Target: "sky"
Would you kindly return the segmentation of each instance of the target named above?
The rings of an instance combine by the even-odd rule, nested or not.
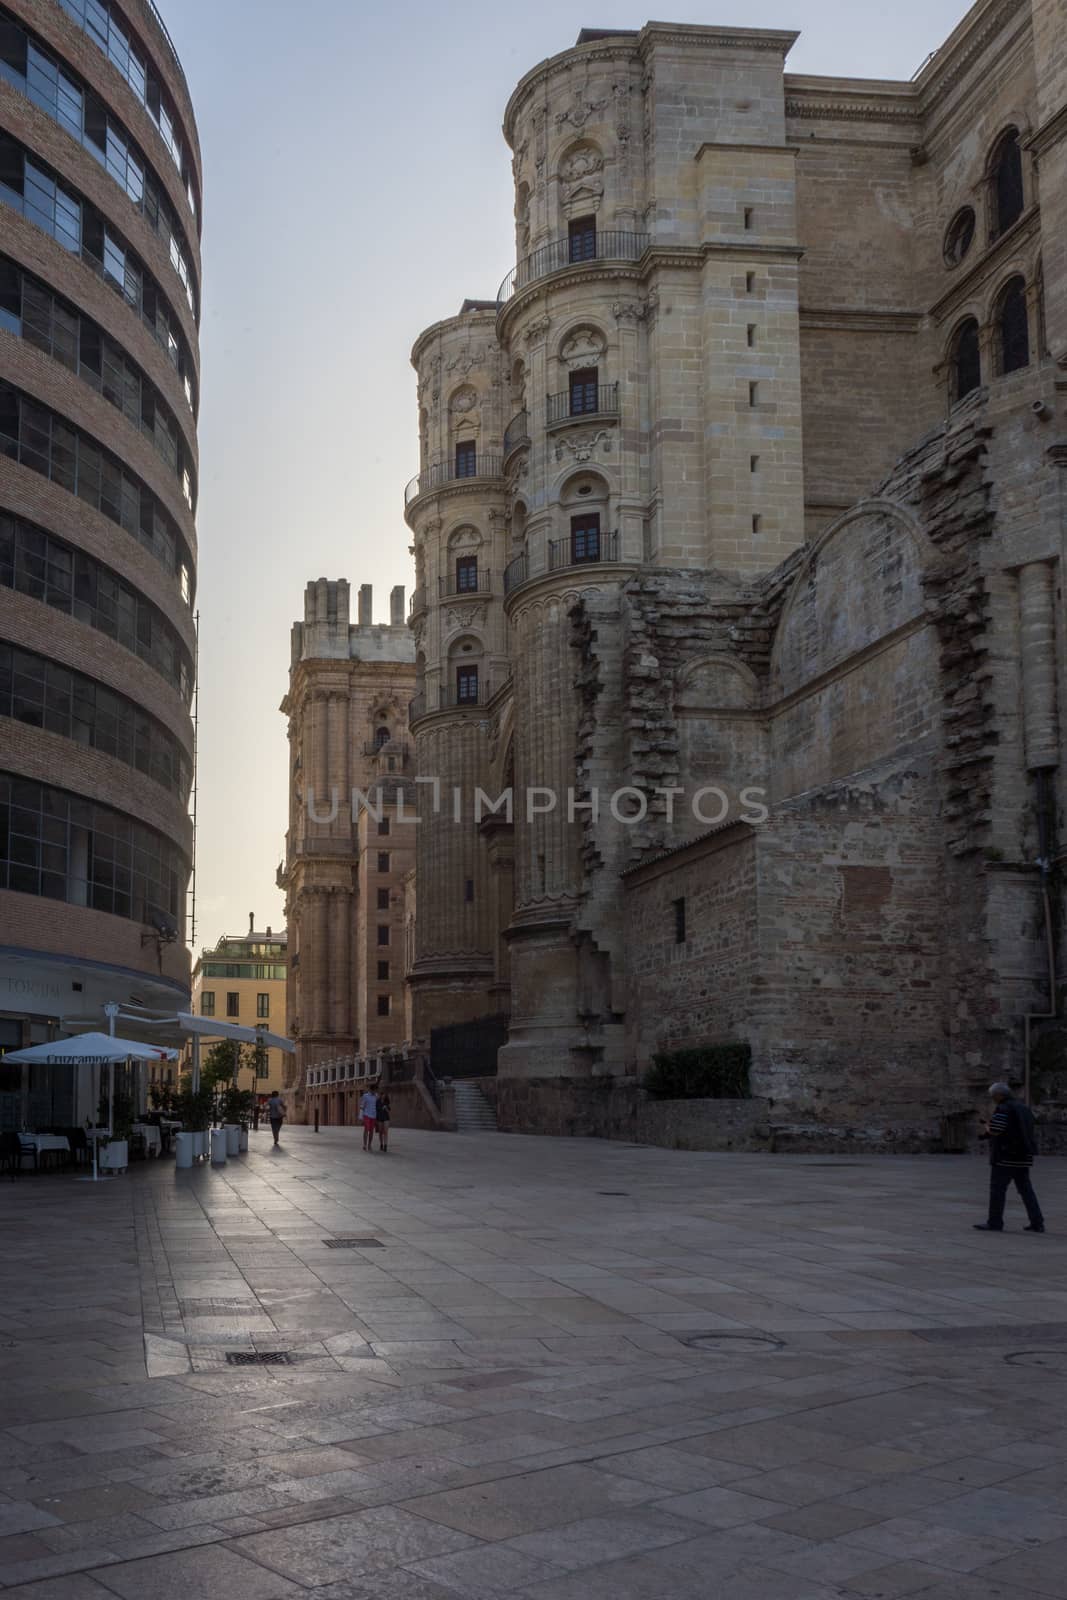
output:
[[[305,584],[322,575],[374,587],[376,621],[388,620],[388,591],[414,582],[401,496],[418,463],[415,380],[408,353],[422,328],[458,311],[464,297],[491,298],[514,260],[510,155],[500,130],[504,106],[517,80],[539,61],[573,45],[581,26],[640,27],[648,0],[538,0],[476,6],[418,0],[369,5],[345,0],[158,0],[193,93],[204,164],[201,462],[198,516],[200,648],[196,949],[213,945],[221,935],[284,922],[283,898],[275,883],[287,821],[287,737],[279,704],[287,689],[290,624],[302,615]],[[664,0],[657,21],[792,29],[801,35],[786,64],[791,72],[909,79],[967,9],[962,0],[754,0],[722,0],[714,10],[682,0]]]

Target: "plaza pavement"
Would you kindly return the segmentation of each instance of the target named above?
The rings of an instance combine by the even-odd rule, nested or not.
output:
[[[391,1153],[363,1155],[354,1131],[289,1129],[275,1153],[265,1132],[224,1169],[176,1173],[172,1162],[146,1163],[104,1186],[30,1175],[0,1186],[0,1576],[4,1600],[177,1600],[218,1595],[223,1600],[483,1600],[824,1600],[917,1595],[929,1600],[1047,1600],[1067,1592],[1067,1162],[1039,1161],[1035,1179],[1053,1231],[1034,1238],[1014,1197],[1003,1236],[977,1234],[986,1173],[977,1158],[824,1158],[680,1153],[584,1140],[422,1134],[395,1129]],[[226,1352],[289,1352],[291,1365],[229,1366]],[[378,1241],[329,1249],[330,1237]]]

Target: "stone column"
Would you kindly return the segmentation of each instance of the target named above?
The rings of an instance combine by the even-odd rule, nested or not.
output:
[[[1059,738],[1056,693],[1055,589],[1052,563],[1037,560],[1019,570],[1020,654],[1023,670],[1023,716],[1026,766],[1031,772],[1053,768],[1059,764]]]

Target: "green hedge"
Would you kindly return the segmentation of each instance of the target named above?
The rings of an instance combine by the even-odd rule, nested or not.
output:
[[[750,1079],[751,1048],[747,1042],[732,1042],[723,1044],[681,1049],[653,1055],[653,1065],[643,1079],[646,1091],[655,1098],[670,1099],[701,1098],[751,1098]]]

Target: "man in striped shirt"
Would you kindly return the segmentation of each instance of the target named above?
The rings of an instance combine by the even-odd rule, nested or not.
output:
[[[990,1140],[990,1191],[988,1221],[974,1226],[980,1231],[1002,1231],[1007,1191],[1013,1181],[1025,1206],[1029,1220],[1025,1232],[1044,1233],[1045,1225],[1040,1206],[1030,1178],[1030,1170],[1037,1147],[1032,1113],[1027,1105],[1013,1096],[1010,1087],[1002,1082],[996,1082],[988,1090],[995,1107],[980,1137]]]

